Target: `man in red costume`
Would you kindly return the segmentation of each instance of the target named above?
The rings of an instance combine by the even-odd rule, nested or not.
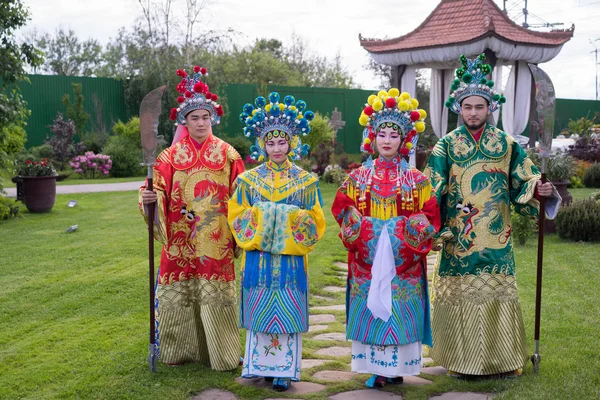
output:
[[[223,113],[222,108],[217,102],[218,98],[200,78],[207,73],[205,68],[194,67],[194,74],[189,76],[181,69],[176,73],[183,78],[177,86],[179,107],[171,110],[171,119],[176,120],[178,126],[172,146],[163,151],[159,156],[154,167],[154,192],[142,187],[140,194],[140,208],[146,219],[145,205],[157,201],[154,238],[163,244],[156,289],[156,315],[160,360],[167,365],[177,365],[189,362],[201,362],[217,370],[230,370],[238,367],[240,354],[239,333],[237,322],[234,258],[235,243],[227,223],[227,203],[233,191],[233,185],[237,177],[245,169],[241,157],[233,147],[213,135],[211,126],[218,123]]]

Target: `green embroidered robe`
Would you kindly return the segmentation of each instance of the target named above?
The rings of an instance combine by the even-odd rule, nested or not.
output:
[[[433,150],[426,173],[430,176],[441,210],[442,229],[439,236],[444,239],[444,246],[438,258],[437,273],[433,281],[432,324],[434,345],[432,354],[435,361],[450,370],[464,374],[483,375],[512,371],[523,367],[527,357],[524,327],[515,280],[515,266],[511,236],[511,205],[522,215],[537,216],[540,202],[535,198],[535,188],[540,176],[539,171],[513,137],[488,124],[477,142],[463,125],[440,139]],[[548,201],[549,209],[557,209],[558,203]]]

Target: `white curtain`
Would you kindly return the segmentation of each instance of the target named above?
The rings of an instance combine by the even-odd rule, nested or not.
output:
[[[531,84],[532,76],[526,62],[522,61],[517,61],[513,66],[504,93],[506,100],[502,110],[502,124],[504,131],[515,137],[519,136],[524,130],[528,122],[530,109]]]
[[[405,69],[400,81],[400,88],[399,88],[401,92],[408,92],[413,98],[416,94],[416,67],[408,65]]]
[[[502,76],[503,70],[501,62],[497,62],[492,74],[492,80],[495,82],[494,89],[496,92],[503,93],[502,82]],[[500,113],[500,108],[491,114],[491,119],[490,123],[496,126],[498,122]]]
[[[431,74],[430,105],[430,123],[436,135],[440,138],[447,134],[448,124],[448,113],[449,109],[445,107],[444,103],[447,99],[450,93],[450,88],[454,75],[454,69],[432,69]]]

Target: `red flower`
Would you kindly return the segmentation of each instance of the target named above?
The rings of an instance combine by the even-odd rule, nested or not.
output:
[[[28,164],[28,165],[32,163],[32,161],[28,159],[27,161],[26,159],[26,164]]]
[[[279,346],[279,342],[278,339],[273,339],[271,344],[272,344],[273,347],[275,347]]]
[[[47,162],[47,159],[45,158],[42,159],[43,162]]]

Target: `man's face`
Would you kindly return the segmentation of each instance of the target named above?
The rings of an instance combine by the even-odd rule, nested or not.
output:
[[[212,127],[210,119],[210,113],[206,110],[195,110],[186,115],[186,125],[188,129],[190,136],[195,140],[201,144],[212,132]]]
[[[476,131],[480,129],[484,126],[486,119],[489,114],[489,106],[487,100],[479,96],[471,96],[464,99],[461,106],[461,115],[467,128],[472,131]]]

